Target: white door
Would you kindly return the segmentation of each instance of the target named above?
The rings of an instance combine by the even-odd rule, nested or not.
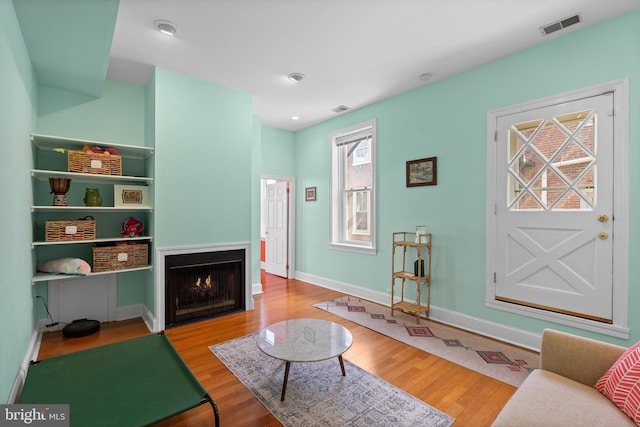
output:
[[[613,193],[613,97],[610,93],[498,117],[496,125],[496,220],[495,299],[611,323],[613,298]]]
[[[288,277],[288,195],[289,191],[288,182],[284,181],[280,181],[275,183],[266,185],[265,234],[265,262],[264,266],[267,273],[273,274],[284,277]]]

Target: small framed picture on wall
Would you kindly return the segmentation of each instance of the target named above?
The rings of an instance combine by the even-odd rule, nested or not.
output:
[[[316,201],[316,187],[307,187],[305,190],[305,200],[308,201]]]

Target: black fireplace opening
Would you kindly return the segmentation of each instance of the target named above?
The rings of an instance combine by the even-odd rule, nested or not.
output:
[[[229,314],[245,310],[245,249],[172,255],[165,256],[165,294],[166,300],[165,327],[171,327]]]

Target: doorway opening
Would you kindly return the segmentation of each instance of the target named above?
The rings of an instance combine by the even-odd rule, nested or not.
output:
[[[295,270],[294,266],[295,252],[294,244],[295,240],[295,181],[293,177],[270,176],[263,175],[261,181],[261,252],[260,256],[261,264],[261,270],[267,273],[286,278],[293,278]]]

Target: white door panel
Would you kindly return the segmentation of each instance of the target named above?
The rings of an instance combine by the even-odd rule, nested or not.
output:
[[[277,182],[275,183],[266,185],[266,202],[265,235],[265,262],[264,266],[267,273],[278,275],[284,277],[288,277],[288,249],[287,245],[288,239],[288,182]]]
[[[613,96],[607,94],[503,116],[497,118],[496,164],[497,168],[496,209],[496,256],[495,291],[496,299],[607,321],[612,318],[613,236],[611,224],[613,217]],[[607,216],[606,221],[599,217],[603,214]]]

